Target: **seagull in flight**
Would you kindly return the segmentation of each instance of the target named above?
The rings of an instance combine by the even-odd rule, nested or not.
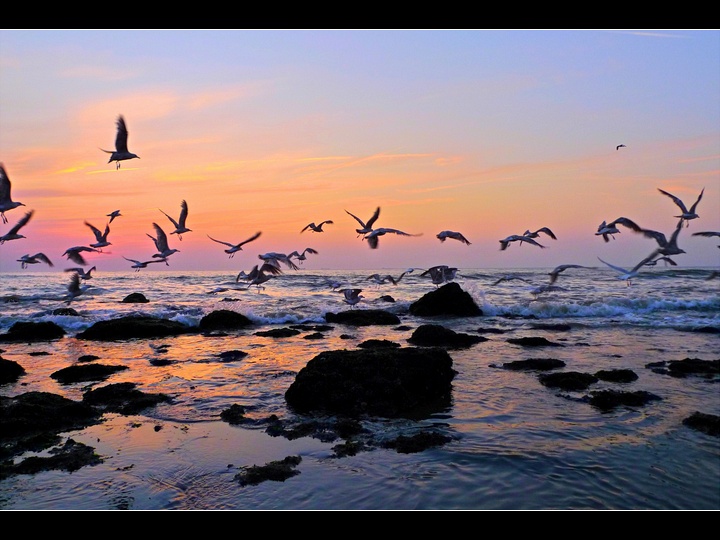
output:
[[[582,265],[572,264],[565,264],[557,266],[554,270],[549,273],[550,277],[549,285],[554,284],[557,279],[559,274],[570,268],[588,268]]]
[[[665,256],[662,256],[652,260],[647,260],[647,258],[644,264],[646,266],[655,266],[659,261],[663,261],[665,264],[665,266],[677,266],[677,264],[674,260],[669,257]]]
[[[608,224],[604,221],[599,225],[595,235],[601,235],[605,242],[609,242],[611,236],[614,239],[614,234],[618,234],[621,232],[617,227],[618,224],[625,226],[639,233],[640,228],[636,223],[629,219],[624,217],[620,217]]]
[[[704,187],[702,190],[694,204],[688,210],[682,200],[675,196],[659,188],[658,187],[658,191],[671,198],[680,209],[682,212],[682,214],[678,216],[673,216],[676,217],[681,218],[681,221],[684,221],[686,226],[689,226],[689,220],[695,219],[700,216],[696,213],[696,208],[698,204],[702,198],[704,193]]]
[[[212,241],[225,245],[229,247],[229,249],[224,249],[225,253],[229,254],[229,258],[234,258],[235,253],[242,250],[242,246],[248,243],[257,239],[261,235],[261,231],[257,231],[254,235],[240,243],[234,244],[215,239],[207,235]]]
[[[41,252],[31,256],[28,254],[24,255],[16,261],[21,262],[21,268],[25,269],[30,264],[37,264],[43,262],[47,264],[51,267],[54,266],[51,260],[43,253]]]
[[[75,246],[67,249],[62,255],[63,256],[67,255],[68,259],[78,264],[85,266],[88,264],[81,254],[83,252],[99,252],[99,250],[91,247],[83,246]]]
[[[324,232],[323,227],[324,224],[331,224],[335,223],[331,220],[325,220],[316,225],[313,221],[310,223],[301,230],[301,233],[308,229],[310,229],[314,232]]]
[[[631,285],[631,279],[637,276],[640,270],[646,263],[645,259],[639,263],[634,267],[630,270],[625,269],[621,267],[613,265],[605,261],[598,257],[599,260],[606,265],[616,271],[620,273],[618,279],[626,280],[627,287]]]
[[[546,247],[540,244],[536,241],[528,236],[522,235],[511,235],[499,241],[501,245],[500,251],[506,250],[510,243],[516,241],[523,242],[527,242],[534,245],[544,249]]]
[[[555,235],[548,227],[543,227],[533,232],[529,231],[531,230],[526,230],[522,236],[533,238],[538,238],[541,232],[547,235],[554,240],[558,240]]]
[[[90,285],[81,286],[80,283],[81,278],[79,273],[73,273],[69,284],[67,288],[68,289],[68,293],[65,299],[68,305],[77,297],[82,294],[88,289]]]
[[[309,247],[304,249],[302,253],[298,253],[297,251],[293,251],[292,253],[288,254],[288,259],[290,259],[294,256],[297,260],[302,261],[306,260],[307,256],[305,255],[306,253],[313,254],[319,254],[317,253],[319,252],[312,248]]]
[[[26,237],[18,232],[19,230],[27,224],[34,214],[34,210],[30,210],[4,235],[0,237],[0,244],[3,244],[4,242],[14,240],[26,238]]]
[[[360,224],[360,228],[356,229],[357,234],[358,232],[358,237],[363,236],[372,232],[374,223],[378,219],[380,212],[380,207],[377,207],[375,211],[371,217],[367,222],[364,222],[359,218],[353,214],[346,210],[345,211],[351,216]]]
[[[352,309],[353,307],[361,301],[364,296],[360,294],[363,289],[357,288],[351,288],[347,289],[338,289],[338,293],[339,292],[343,293],[343,301],[350,305]]]
[[[383,284],[389,282],[393,284],[393,285],[397,285],[406,274],[410,273],[415,269],[411,268],[401,274],[396,278],[389,274],[382,276],[377,273],[372,274],[365,279],[369,280],[373,280],[377,285]]]
[[[117,131],[115,145],[115,151],[111,151],[100,149],[104,152],[111,154],[108,164],[116,160],[116,169],[119,169],[121,165],[120,161],[136,158],[140,159],[141,158],[137,155],[128,151],[127,141],[128,139],[128,133],[124,119],[121,114],[116,121]]]
[[[177,234],[179,240],[182,240],[182,234],[188,232],[193,232],[188,228],[186,226],[186,221],[188,214],[188,206],[186,201],[182,199],[181,206],[181,211],[178,222],[165,212],[161,210],[160,211],[171,221],[175,228],[176,229],[169,234]]]
[[[84,220],[84,224],[91,229],[96,239],[96,243],[89,244],[90,247],[97,248],[99,252],[103,250],[101,249],[112,244],[106,239],[110,231],[109,222],[106,225],[104,232],[102,232],[97,228],[88,222]]]
[[[627,147],[626,146],[625,144],[620,144],[616,146],[616,150],[618,150],[623,147]]]
[[[528,282],[528,280],[519,276],[510,274],[505,276],[501,277],[491,284],[494,286],[497,285],[502,282],[505,281],[516,280],[514,279],[520,280],[524,282]]]
[[[255,284],[258,290],[266,288],[261,285],[276,276],[282,274],[282,270],[277,266],[268,262],[261,264],[263,266],[255,265],[248,275],[242,272],[236,277],[236,282],[243,278],[248,282],[248,288]]]
[[[441,242],[445,242],[445,240],[449,238],[457,240],[467,245],[472,244],[459,232],[444,230],[437,234],[436,236]]]
[[[458,269],[456,268],[445,265],[438,265],[430,268],[421,273],[420,276],[422,277],[429,274],[433,283],[436,287],[445,282],[449,282],[455,279]]]
[[[272,252],[267,253],[258,255],[258,258],[269,264],[278,268],[280,268],[280,264],[281,262],[290,268],[294,270],[298,270],[299,268],[290,258],[288,255],[280,253]]]
[[[138,273],[142,268],[146,268],[148,264],[164,262],[167,264],[167,260],[160,258],[147,261],[141,261],[128,258],[123,256],[123,258],[134,264],[131,267]]]
[[[113,220],[117,217],[123,216],[122,215],[120,212],[120,210],[115,210],[110,213],[106,215],[106,216],[110,218],[109,222],[107,223],[112,223]]]
[[[647,229],[639,228],[638,232],[642,233],[644,236],[655,239],[659,246],[654,252],[643,260],[643,264],[659,255],[669,256],[687,253],[677,245],[677,239],[679,234],[683,227],[683,218],[680,218],[675,230],[668,241],[664,233]]]
[[[378,245],[379,237],[389,233],[396,234],[402,236],[422,236],[422,233],[416,234],[412,234],[401,231],[397,229],[389,228],[377,228],[379,229],[374,229],[369,233],[362,238],[367,240],[369,245],[371,249],[377,249]]]
[[[692,236],[713,237],[714,236],[720,237],[720,232],[714,231],[702,231],[700,232],[692,233]],[[717,246],[720,248],[720,245]]]
[[[4,213],[20,206],[25,206],[24,203],[13,201],[11,197],[11,183],[7,175],[4,167],[2,163],[0,163],[0,215],[3,223],[8,223],[8,220]]]
[[[156,223],[152,223],[156,233],[156,238],[146,233],[153,241],[157,249],[158,253],[152,255],[153,258],[165,259],[166,265],[170,266],[166,259],[173,254],[180,251],[177,249],[173,249],[169,248],[167,236],[161,227]]]
[[[87,280],[92,279],[92,272],[96,269],[95,265],[86,271],[82,268],[78,267],[68,268],[63,271],[68,272],[75,272],[80,275],[81,280]]]

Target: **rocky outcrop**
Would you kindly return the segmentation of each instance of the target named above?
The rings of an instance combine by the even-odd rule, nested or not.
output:
[[[128,295],[121,301],[124,303],[147,303],[150,301],[141,293],[136,292]]]
[[[202,332],[217,330],[234,330],[244,328],[253,324],[251,320],[244,315],[231,310],[216,310],[203,317],[199,324],[199,328]]]
[[[427,324],[418,327],[407,341],[412,344],[418,346],[433,346],[452,348],[467,348],[473,345],[482,342],[489,340],[485,337],[456,332],[441,325],[433,324]]]
[[[160,318],[145,316],[127,316],[114,319],[98,321],[84,331],[76,335],[77,339],[106,341],[123,340],[137,338],[156,338],[172,336],[195,332],[198,329],[178,322]]]
[[[42,322],[24,322],[20,321],[15,323],[9,328],[7,333],[0,336],[0,342],[29,342],[50,341],[62,338],[65,334],[64,329],[55,323],[50,321]]]
[[[461,288],[459,284],[452,282],[446,284],[439,288],[426,294],[416,301],[411,304],[409,308],[409,313],[415,316],[438,316],[442,315],[449,316],[467,317],[472,316],[482,316],[483,312],[468,293]]]
[[[49,376],[62,384],[68,384],[80,382],[84,382],[101,381],[106,379],[111,375],[116,372],[128,369],[128,366],[114,365],[92,364],[85,364],[81,365],[72,365],[54,372]]]
[[[24,368],[19,364],[17,362],[5,359],[0,356],[0,384],[16,382],[20,377],[26,373]]]

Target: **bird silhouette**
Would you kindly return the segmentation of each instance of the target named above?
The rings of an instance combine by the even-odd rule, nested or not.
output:
[[[265,288],[262,284],[276,276],[282,274],[282,270],[277,266],[267,262],[260,265],[255,265],[248,275],[242,272],[236,277],[236,282],[243,278],[248,282],[247,289],[254,285],[256,286],[258,291]]]
[[[625,280],[628,287],[631,285],[631,279],[637,276],[641,267],[642,268],[645,264],[647,260],[643,260],[630,270],[625,269],[621,267],[611,264],[605,261],[598,257],[600,261],[619,273],[618,279]]]
[[[574,264],[564,264],[558,266],[549,273],[550,279],[549,284],[554,284],[558,278],[559,274],[570,268],[586,268],[585,266]]]
[[[228,246],[230,248],[224,250],[225,253],[229,254],[229,258],[234,258],[235,253],[242,250],[242,246],[257,239],[261,235],[261,231],[259,231],[249,238],[237,244],[234,244],[215,239],[208,235],[208,238],[215,242]]]
[[[696,213],[696,208],[703,196],[704,188],[702,190],[694,204],[688,210],[682,200],[675,196],[659,188],[658,187],[658,191],[671,198],[675,203],[681,210],[682,214],[678,216],[673,216],[679,218],[684,221],[686,226],[689,226],[689,220],[695,219],[700,216]]]
[[[160,210],[171,222],[175,228],[170,234],[177,234],[179,240],[182,240],[182,234],[188,232],[193,232],[188,228],[186,226],[186,221],[188,214],[188,206],[186,201],[182,199],[181,206],[181,212],[178,221],[173,218],[162,210]]]
[[[316,225],[314,222],[312,222],[305,226],[301,231],[301,233],[308,229],[310,229],[314,232],[324,232],[323,227],[324,224],[331,224],[335,223],[331,220],[325,220]]]
[[[377,249],[380,236],[383,236],[390,233],[393,234],[410,237],[411,236],[422,236],[422,233],[416,234],[412,234],[401,231],[397,229],[389,228],[378,228],[373,230],[362,238],[367,241],[371,249]]]
[[[291,259],[293,257],[300,261],[305,261],[307,257],[305,253],[314,254],[319,254],[317,253],[319,252],[312,248],[309,247],[304,249],[302,253],[298,253],[298,251],[293,251],[292,253],[288,254],[288,259]]]
[[[124,118],[121,114],[116,121],[117,130],[116,134],[115,149],[114,151],[109,151],[101,148],[102,151],[111,154],[108,164],[116,160],[116,169],[119,169],[121,165],[120,161],[136,158],[140,159],[140,157],[133,153],[129,152],[127,144],[128,134]]]
[[[157,258],[164,259],[168,266],[167,258],[173,254],[181,250],[169,248],[167,236],[161,227],[156,223],[152,223],[156,233],[155,237],[149,234],[146,235],[153,240],[157,250],[157,253],[152,255],[153,258]]]
[[[89,244],[90,247],[97,248],[99,252],[103,250],[101,249],[112,244],[106,239],[110,231],[109,222],[106,225],[104,232],[102,232],[97,228],[85,220],[84,224],[91,229],[96,239],[96,243]]]
[[[623,147],[627,147],[626,146],[625,144],[620,144],[616,146],[616,150],[618,150]]]
[[[521,242],[526,242],[544,249],[546,247],[540,244],[536,241],[528,236],[522,235],[511,235],[499,241],[501,245],[500,250],[506,250],[510,243],[517,241]]]
[[[363,236],[372,232],[374,223],[378,219],[380,212],[380,207],[377,207],[375,211],[371,217],[367,222],[364,222],[359,218],[353,214],[346,210],[345,211],[351,216],[360,224],[360,228],[356,229],[357,234],[358,232],[358,237]]]
[[[83,252],[99,252],[99,250],[91,247],[83,246],[75,246],[67,249],[62,255],[63,256],[67,255],[68,259],[78,264],[85,266],[88,264],[84,258],[81,254]]]
[[[269,264],[278,268],[280,268],[280,263],[282,263],[288,267],[294,270],[298,270],[299,268],[290,258],[288,255],[280,253],[274,252],[270,252],[258,255],[258,258]]]
[[[2,163],[0,163],[0,215],[3,223],[8,223],[8,220],[4,213],[20,206],[25,206],[23,203],[12,200],[11,193],[11,183]]]
[[[96,269],[95,265],[86,271],[82,268],[78,267],[68,268],[63,271],[68,272],[75,272],[80,275],[81,280],[87,280],[92,279],[92,272]]]
[[[42,262],[47,264],[52,267],[54,266],[51,260],[43,253],[41,252],[31,256],[28,254],[24,255],[16,261],[21,262],[21,268],[25,269],[30,264],[37,264]]]
[[[106,215],[106,216],[110,218],[109,223],[113,223],[111,222],[117,217],[123,216],[122,215],[120,212],[120,210],[115,210],[110,213]]]
[[[714,231],[699,231],[701,232],[692,233],[692,236],[713,237],[716,236],[720,237],[720,232]],[[720,245],[717,246],[720,248]]]
[[[436,287],[445,282],[449,282],[455,279],[458,269],[456,268],[445,265],[438,265],[429,268],[420,274],[421,277],[428,275],[430,275],[432,282]]]
[[[85,292],[91,285],[87,285],[81,286],[81,279],[79,273],[76,272],[72,274],[70,282],[67,288],[68,292],[67,296],[65,298],[66,302],[68,305],[76,298]]]
[[[18,232],[22,228],[27,224],[34,214],[34,210],[30,210],[12,227],[8,231],[4,236],[0,236],[0,245],[8,241],[26,238],[26,237]]]
[[[445,240],[449,238],[457,240],[467,245],[471,244],[460,232],[445,230],[437,234],[436,236],[441,242],[445,242]]]
[[[357,288],[349,288],[347,289],[338,289],[338,292],[341,292],[343,295],[343,301],[348,304],[353,308],[359,303],[364,296],[360,294],[363,289]]]
[[[541,232],[545,234],[554,240],[558,240],[555,235],[548,227],[543,227],[533,232],[529,231],[531,230],[527,230],[521,235],[531,238],[538,238]]]
[[[148,264],[164,262],[168,262],[164,259],[160,258],[147,261],[141,261],[133,259],[128,258],[123,256],[123,258],[134,264],[130,267],[136,270],[134,272],[139,272],[141,268],[146,268]]]
[[[640,228],[636,223],[629,219],[624,217],[620,217],[608,224],[604,221],[599,225],[595,235],[601,235],[605,242],[609,242],[610,238],[615,239],[613,235],[621,233],[617,226],[620,224],[633,230],[639,233]]]

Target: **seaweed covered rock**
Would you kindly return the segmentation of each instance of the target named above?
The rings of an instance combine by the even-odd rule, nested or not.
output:
[[[123,340],[137,338],[155,338],[179,335],[196,331],[196,329],[182,323],[165,319],[147,316],[125,316],[119,318],[98,321],[84,331],[75,336],[79,339],[104,341]]]
[[[484,313],[468,293],[461,288],[459,284],[452,282],[444,285],[426,294],[410,305],[409,310],[410,314],[417,316],[436,316],[441,315],[458,316],[462,317],[467,316],[480,316]]]

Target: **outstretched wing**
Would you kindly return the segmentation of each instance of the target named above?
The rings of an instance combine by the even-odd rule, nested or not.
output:
[[[124,119],[121,114],[116,121],[117,129],[116,139],[115,146],[117,152],[122,153],[128,153],[127,139],[128,141],[128,133]]]

